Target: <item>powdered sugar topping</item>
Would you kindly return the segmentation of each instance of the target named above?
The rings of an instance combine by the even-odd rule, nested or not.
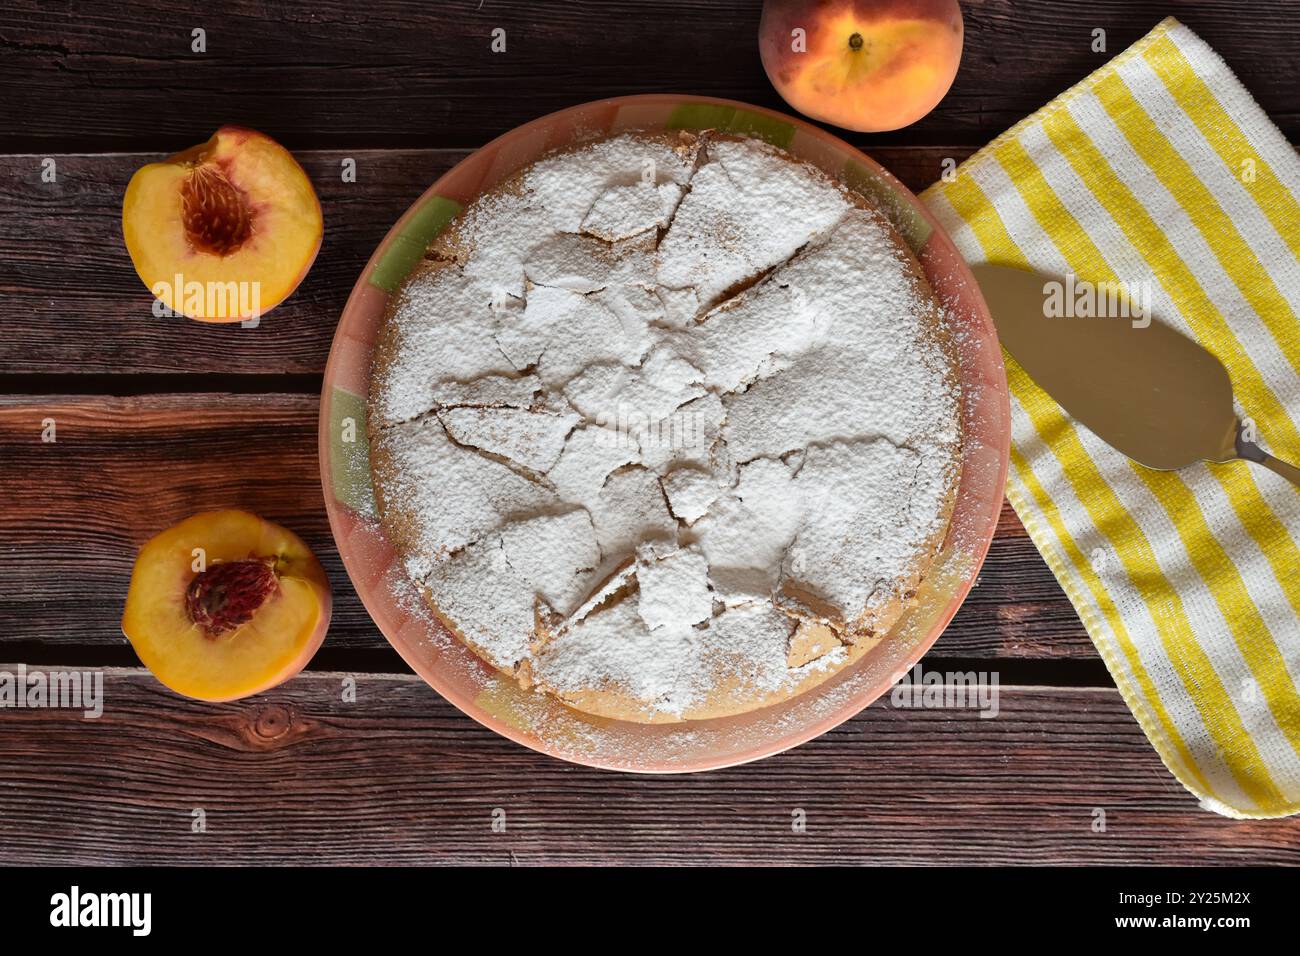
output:
[[[873,613],[900,599],[910,573],[942,530],[960,434],[957,399],[941,347],[925,319],[932,307],[884,222],[823,174],[764,144],[741,139],[624,135],[542,159],[505,188],[472,203],[399,296],[387,326],[372,397],[376,474],[385,518],[414,578],[472,646],[489,661],[563,697],[609,692],[642,708],[637,719],[692,714],[720,687],[760,697],[798,686],[811,674],[837,668]]]

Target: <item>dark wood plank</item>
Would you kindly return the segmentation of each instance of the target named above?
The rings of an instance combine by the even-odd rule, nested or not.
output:
[[[0,260],[6,262],[0,292],[0,388],[6,375],[26,377],[11,392],[39,386],[29,376],[45,374],[124,377],[131,375],[314,375],[323,371],[337,319],[363,266],[392,223],[439,175],[467,153],[462,150],[373,150],[310,152],[299,155],[321,194],[327,230],[320,255],[301,288],[253,329],[152,316],[153,299],[135,273],[121,239],[121,196],[133,171],[156,154],[64,155],[54,157],[60,176],[55,183],[40,183],[40,156],[0,156]],[[962,161],[972,150],[958,147],[904,147],[875,149],[872,154],[917,192],[938,179],[945,158]],[[357,160],[358,182],[342,183],[339,163],[347,156]]]
[[[121,648],[121,656],[98,656],[95,660],[126,663],[131,660],[117,625],[136,550],[153,533],[194,512],[221,507],[245,507],[298,531],[321,558],[335,586],[335,613],[325,651],[379,649],[387,646],[353,592],[335,551],[323,510],[316,455],[317,397],[310,395],[179,395],[0,398],[0,485],[7,489],[6,507],[0,511],[0,540],[21,560],[0,560],[0,647],[19,645],[34,659],[48,661],[50,648]],[[933,653],[947,658],[1096,660],[1094,651],[1071,606],[1008,507],[979,584]],[[57,442],[41,442],[42,421],[55,420]],[[393,670],[396,657],[379,662]]]
[[[468,153],[463,150],[351,150],[299,154],[321,197],[326,227],[322,249],[308,277],[293,296],[267,316],[256,329],[198,323],[181,318],[155,318],[152,312],[153,299],[134,271],[121,237],[121,198],[134,170],[162,156],[156,154],[56,155],[57,181],[41,183],[41,156],[0,156],[0,259],[7,263],[0,285],[0,376],[45,373],[117,375],[148,373],[271,374],[322,372],[337,319],[362,268],[393,222],[443,172]],[[964,158],[970,150],[901,148],[878,151],[878,157],[916,191],[938,179],[944,157]],[[357,182],[342,183],[341,162],[346,157],[357,161]]]
[[[6,450],[0,473],[13,495],[0,517],[0,540],[22,549],[23,561],[5,561],[0,569],[0,618],[6,640],[114,645],[123,641],[118,624],[136,550],[152,535],[189,513],[224,507],[244,507],[296,530],[321,557],[338,593],[330,641],[378,646],[382,641],[348,584],[325,521],[316,455],[317,396],[309,395],[186,395],[165,397],[0,399],[0,443]],[[43,420],[55,421],[57,442],[41,442]]]
[[[1300,819],[1238,823],[1205,812],[1167,773],[1115,691],[1002,687],[997,718],[983,721],[974,710],[903,710],[882,699],[842,727],[787,753],[739,768],[688,776],[648,777],[589,770],[531,752],[475,724],[413,677],[359,676],[356,703],[341,702],[341,674],[307,674],[272,692],[232,705],[205,705],[176,698],[141,671],[109,671],[104,715],[93,721],[68,711],[8,710],[0,743],[0,822],[0,857],[4,863],[401,864],[971,863],[1300,864]],[[190,832],[194,809],[205,810],[207,832]],[[490,828],[495,807],[506,811],[506,833]],[[807,832],[792,832],[792,813],[805,811]],[[1106,833],[1092,830],[1097,810],[1105,811]]]
[[[270,4],[251,0],[59,4],[17,0],[0,12],[0,87],[18,92],[0,104],[0,132],[24,152],[181,148],[202,139],[220,122],[237,122],[264,129],[293,148],[370,146],[471,147],[536,116],[580,102],[626,93],[676,91],[726,96],[778,108],[783,104],[763,73],[757,50],[758,0],[616,0],[539,3],[457,0],[431,4],[374,0],[359,8],[349,0]],[[932,115],[902,132],[855,139],[863,143],[983,143],[1098,67],[1173,11],[1214,45],[1288,134],[1300,133],[1291,67],[1300,55],[1292,5],[1282,0],[1253,3],[1247,13],[1236,0],[1202,0],[1172,5],[1151,0],[1068,0],[1039,4],[1002,0],[966,0],[964,62],[954,87]],[[191,52],[193,29],[206,29],[207,53]],[[506,52],[490,51],[491,32],[506,29]],[[1106,52],[1092,51],[1093,29],[1107,30]]]
[[[152,296],[134,271],[121,234],[121,197],[134,170],[158,155],[57,156],[58,181],[40,183],[40,156],[0,157],[0,201],[8,213],[0,219],[0,256],[6,263],[0,319],[0,374],[62,373],[77,374],[184,373],[256,374],[321,373],[339,314],[366,261],[394,221],[444,171],[466,154],[462,151],[312,153],[300,156],[322,199],[326,233],[313,269],[293,296],[252,328],[201,323],[178,317],[154,317]],[[341,160],[347,156],[357,160],[357,183],[341,182]]]

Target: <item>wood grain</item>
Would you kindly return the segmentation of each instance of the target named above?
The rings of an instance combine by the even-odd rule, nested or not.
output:
[[[1300,819],[1239,824],[1206,812],[1168,775],[1115,691],[1002,687],[997,718],[985,721],[973,710],[905,710],[882,700],[830,733],[785,754],[729,770],[677,777],[643,777],[585,769],[528,751],[465,718],[414,677],[360,676],[354,704],[340,701],[343,674],[310,674],[257,698],[221,706],[178,699],[140,671],[110,671],[105,678],[105,714],[95,721],[69,711],[8,710],[0,743],[0,822],[0,856],[2,863],[404,864],[965,863],[1295,864],[1300,861]],[[206,812],[206,833],[190,832],[195,808]],[[491,831],[493,809],[505,810],[506,833]],[[806,813],[806,833],[791,831],[794,811]],[[1105,833],[1093,832],[1097,810],[1105,812]]]
[[[663,90],[717,95],[784,109],[755,55],[759,0],[575,0],[541,4],[499,0],[227,2],[128,0],[108,6],[11,0],[0,13],[0,194],[0,562],[0,661],[106,667],[107,709],[99,721],[56,710],[0,710],[0,864],[835,863],[1300,864],[1300,820],[1236,823],[1206,812],[1171,778],[1112,686],[1072,608],[1007,505],[978,585],[925,662],[937,669],[991,670],[1001,676],[1000,716],[982,721],[973,710],[897,710],[884,698],[841,727],[791,752],[741,768],[684,777],[640,777],[589,770],[533,753],[472,722],[409,673],[370,621],[343,572],[323,511],[316,456],[317,391],[337,318],[362,267],[393,221],[446,169],[487,140],[543,113],[604,96]],[[245,506],[300,532],[321,558],[336,588],[333,627],[310,672],[249,701],[210,706],[174,696],[138,667],[117,623],[136,550],[150,534],[199,509]],[[298,292],[253,330],[157,318],[121,244],[121,194],[138,166],[200,141],[227,121],[263,129],[294,149],[321,194],[327,230],[319,259]],[[1300,138],[1294,69],[1300,45],[1291,4],[1128,0],[966,0],[964,64],[952,91],[928,119],[896,134],[848,137],[918,191],[938,178],[944,158],[960,160],[1174,13],[1215,47],[1291,140]],[[507,53],[489,52],[494,27],[507,30]],[[207,31],[207,53],[190,52],[192,29]],[[358,182],[341,182],[343,159],[356,160]],[[57,443],[40,441],[45,418],[57,422]],[[207,833],[190,832],[195,808],[207,813]],[[340,699],[345,676],[357,680],[356,702]],[[490,829],[493,808],[507,812],[506,833]],[[791,832],[793,811],[807,813],[807,833]],[[41,182],[44,159],[56,161],[57,181]],[[1106,30],[1106,52],[1092,51],[1094,29]]]
[[[321,194],[326,234],[314,266],[298,290],[255,328],[198,323],[179,317],[154,317],[152,295],[137,276],[122,241],[121,198],[134,170],[160,155],[54,156],[59,180],[41,184],[39,156],[0,156],[0,200],[8,214],[0,218],[0,256],[7,264],[2,284],[5,334],[0,340],[0,375],[46,373],[126,375],[136,373],[282,374],[322,372],[339,314],[366,261],[395,220],[444,171],[466,154],[462,151],[308,153],[299,157]],[[357,183],[341,182],[342,159],[357,161]]]
[[[0,156],[0,257],[7,265],[0,283],[0,317],[5,333],[0,339],[0,376],[45,373],[112,376],[169,373],[239,375],[305,374],[322,372],[337,320],[361,270],[394,221],[446,170],[468,154],[465,150],[344,150],[298,154],[320,195],[325,221],[324,245],[311,271],[294,295],[251,329],[153,316],[153,298],[134,272],[121,236],[121,199],[131,175],[141,165],[162,158],[161,154],[55,155],[57,181],[41,183],[41,156]],[[917,191],[938,179],[945,158],[963,159],[970,151],[947,148],[897,148],[878,151],[877,158]],[[341,164],[346,157],[356,161],[357,182],[342,183]]]
[[[104,388],[102,378],[123,379],[113,390],[131,388],[128,376],[157,375],[263,376],[316,375],[323,371],[337,321],[359,273],[391,225],[440,174],[466,155],[465,150],[354,150],[299,153],[320,195],[327,227],[321,252],[300,288],[253,329],[152,316],[153,298],[135,273],[121,238],[121,197],[133,171],[159,154],[63,155],[54,157],[59,179],[54,183],[40,183],[40,156],[0,156],[0,261],[6,262],[0,285],[0,390],[12,392],[45,387],[33,375],[60,375],[56,388],[80,391]],[[917,192],[939,179],[944,159],[964,160],[972,150],[964,147],[889,147],[872,150],[873,156]],[[357,183],[342,183],[340,173],[344,157],[357,161]],[[184,390],[215,386],[171,380],[163,387]],[[76,375],[100,380],[79,388]],[[268,382],[266,390],[286,387]]]
[[[236,122],[266,130],[294,149],[350,147],[474,147],[528,119],[583,101],[636,92],[693,92],[781,107],[757,57],[758,0],[569,0],[549,3],[458,0],[429,4],[398,0],[317,0],[309,5],[248,0],[63,4],[15,0],[0,12],[0,87],[18,92],[0,104],[0,127],[16,153],[82,150],[180,149],[206,138],[220,123]],[[1285,3],[1253,4],[1248,14],[1236,0],[1170,3],[1153,0],[1057,0],[1048,4],[1012,0],[967,0],[963,5],[966,35],[962,67],[953,88],[930,117],[900,132],[856,139],[863,143],[983,143],[1107,61],[1173,12],[1212,43],[1287,134],[1300,134],[1300,120],[1291,73],[1300,51],[1291,8]],[[192,53],[192,30],[206,30],[206,53]],[[506,30],[506,52],[491,52],[491,33]],[[1106,50],[1093,50],[1093,30],[1106,30]]]
[[[193,512],[224,507],[244,507],[296,530],[320,556],[334,584],[337,599],[326,650],[387,648],[353,591],[334,548],[323,508],[316,454],[318,399],[306,394],[235,395],[203,393],[120,397],[90,396],[0,397],[0,485],[10,491],[7,507],[0,511],[0,541],[22,560],[0,560],[0,645],[123,647],[118,623],[135,552],[151,535]],[[1094,651],[1070,605],[1008,506],[979,584],[935,653],[954,658],[1038,658],[1096,660]],[[42,442],[43,421],[54,420],[57,442]],[[376,661],[391,670],[398,666],[396,657]],[[97,657],[96,661],[127,662],[130,657]]]

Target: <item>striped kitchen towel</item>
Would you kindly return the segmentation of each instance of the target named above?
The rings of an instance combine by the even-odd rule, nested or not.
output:
[[[1169,18],[1131,48],[981,150],[923,196],[968,261],[1002,263],[1095,282],[1147,283],[1153,316],[1190,334],[1223,362],[1231,377],[1240,411],[1281,458],[1300,462],[1300,165],[1295,152],[1216,53],[1186,27]],[[1013,426],[1008,498],[1076,608],[1128,704],[1171,772],[1211,810],[1234,817],[1274,817],[1300,812],[1300,493],[1284,479],[1244,461],[1159,473],[1134,464],[1073,421],[1007,356]]]

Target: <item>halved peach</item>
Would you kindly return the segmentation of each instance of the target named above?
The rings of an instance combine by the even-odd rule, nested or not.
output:
[[[963,19],[957,0],[765,0],[760,24],[759,45],[765,72],[788,105],[809,117],[851,130],[872,132],[896,129],[921,119],[937,105],[954,82],[963,47]]]
[[[200,513],[155,536],[142,548],[134,567],[121,627],[144,664],[163,684],[183,695],[209,701],[234,700],[276,686],[298,673],[318,650],[328,627],[332,606],[331,588],[321,565],[301,539],[286,529],[240,509]]]
[[[260,316],[288,297],[305,277],[319,250],[323,233],[322,211],[315,190],[303,169],[285,148],[261,132],[225,125],[207,142],[136,171],[127,188],[123,203],[123,235],[136,271],[157,298],[173,311],[207,322],[240,321]]]

